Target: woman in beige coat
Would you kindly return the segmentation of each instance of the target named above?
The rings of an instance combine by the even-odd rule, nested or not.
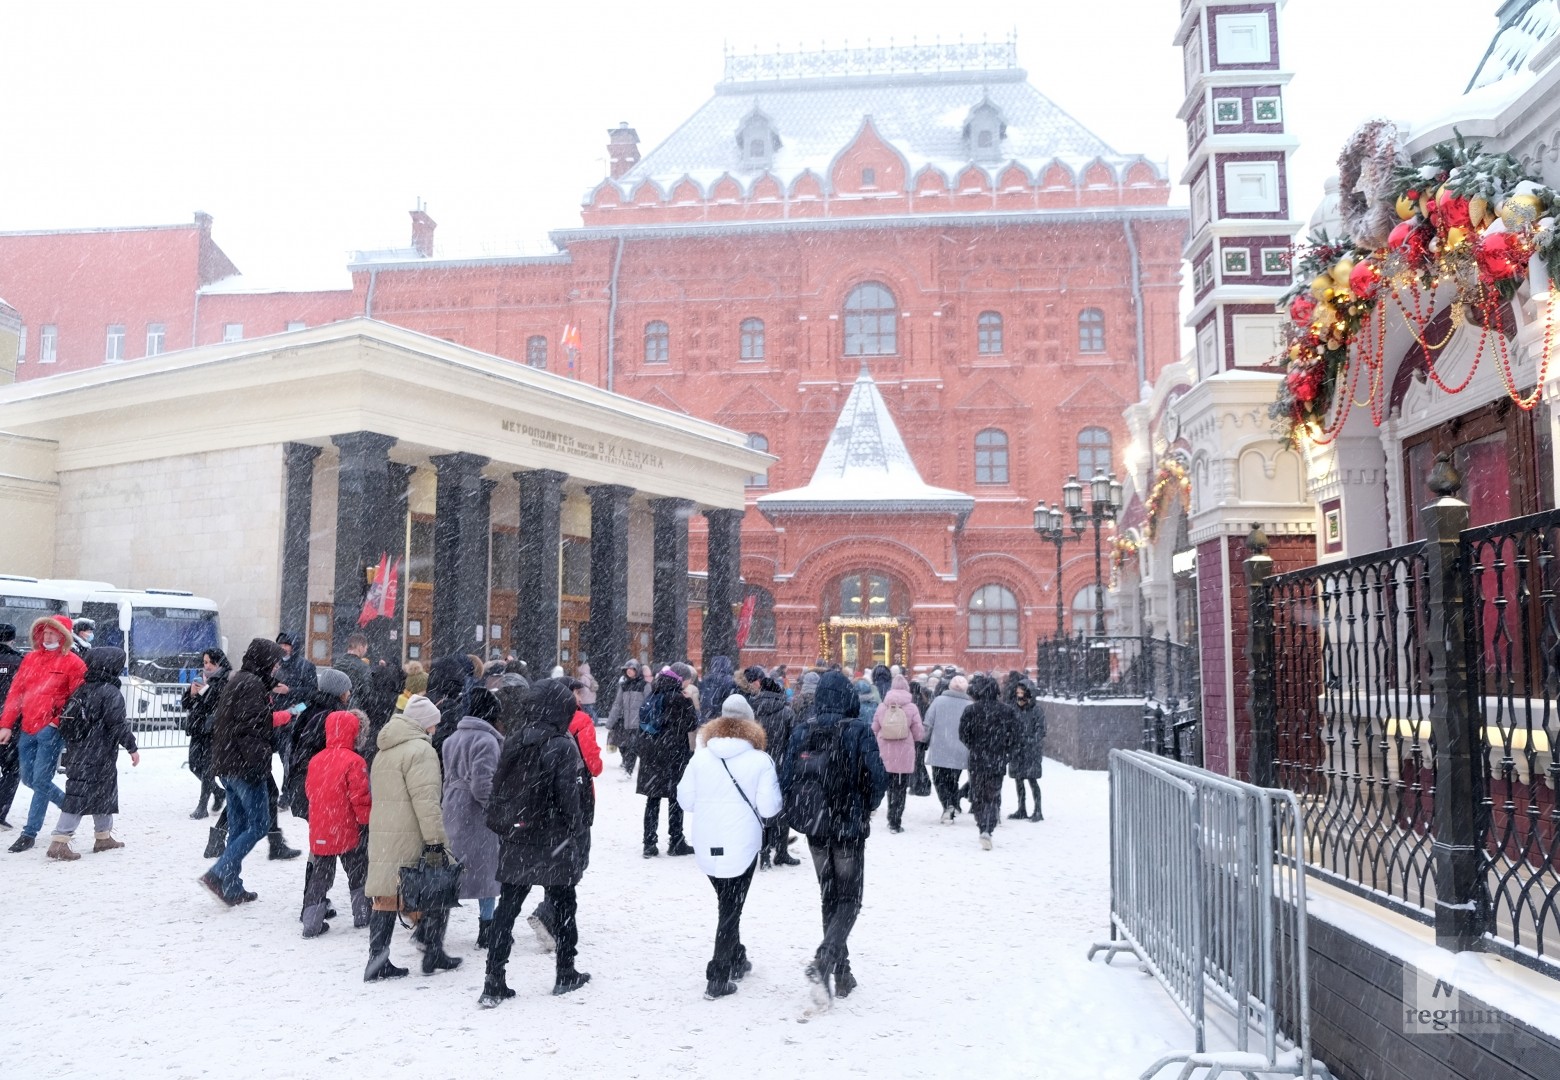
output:
[[[370,957],[364,976],[366,982],[405,976],[409,970],[390,963],[389,947],[400,905],[399,874],[402,867],[414,867],[430,846],[442,855],[447,841],[441,810],[442,775],[439,758],[431,743],[431,731],[440,721],[439,709],[423,695],[410,697],[404,710],[390,718],[376,739],[378,752],[372,764],[371,785],[374,802],[369,824],[367,894],[374,899],[370,922]],[[421,937],[424,944],[423,974],[458,967],[462,960],[446,955],[443,945],[447,911],[432,911],[422,914]]]

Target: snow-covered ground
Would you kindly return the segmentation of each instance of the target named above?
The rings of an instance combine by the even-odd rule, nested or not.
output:
[[[93,855],[89,827],[77,833],[82,860],[66,865],[45,859],[44,844],[25,854],[0,853],[0,893],[8,913],[0,978],[0,1077],[202,1077],[318,1080],[327,1077],[700,1077],[1095,1078],[1133,1077],[1160,1055],[1188,1049],[1191,1030],[1158,985],[1128,960],[1085,962],[1088,944],[1105,936],[1108,902],[1106,775],[1047,764],[1044,823],[1003,821],[991,853],[980,850],[971,818],[940,826],[934,798],[910,798],[904,834],[889,835],[879,812],[867,850],[866,903],[850,943],[859,989],[828,1014],[799,1023],[808,1000],[802,971],[820,936],[817,888],[809,865],[776,869],[755,878],[742,929],[754,968],[735,996],[710,1003],[701,998],[716,913],[713,892],[691,858],[643,860],[639,852],[642,805],[611,756],[600,781],[592,863],[580,888],[580,968],[594,975],[586,989],[551,998],[552,958],[537,951],[522,921],[508,977],[519,996],[492,1012],[477,1009],[484,957],[475,949],[475,904],[454,913],[450,949],[467,958],[461,970],[424,978],[405,931],[398,929],[391,955],[415,969],[408,979],[365,986],[366,933],[339,919],[325,937],[306,942],[297,931],[304,860],[267,862],[263,843],[247,861],[243,877],[260,901],[226,911],[195,883],[209,823],[188,820],[198,790],[178,749],[144,751],[139,769],[121,755],[121,851]],[[306,824],[283,815],[289,841],[304,847]],[[338,875],[335,902],[345,910],[345,877]],[[25,787],[10,820],[24,817]]]

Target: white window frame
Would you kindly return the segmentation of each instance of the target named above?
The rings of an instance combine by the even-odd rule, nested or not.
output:
[[[166,348],[166,324],[150,323],[147,326],[145,355],[149,357],[162,354]]]
[[[307,329],[307,325],[306,321],[300,320],[289,320],[286,324],[286,332],[292,332]]]
[[[243,340],[243,323],[224,323],[222,342],[226,343]]]
[[[1270,63],[1273,59],[1270,21],[1267,12],[1215,13],[1215,39],[1217,47],[1218,67],[1245,66]]]
[[[1197,332],[1197,357],[1199,377],[1209,377],[1217,374],[1223,367],[1218,351],[1218,343],[1217,326],[1215,322],[1210,322]]]
[[[126,328],[124,324],[109,324],[106,329],[104,363],[119,363],[125,359],[125,346]]]
[[[28,329],[26,325],[23,325],[20,330],[18,342],[17,364],[20,365],[26,362],[26,354],[28,339]]]
[[[57,324],[44,324],[40,326],[39,355],[39,364],[52,364],[58,361],[58,331]]]

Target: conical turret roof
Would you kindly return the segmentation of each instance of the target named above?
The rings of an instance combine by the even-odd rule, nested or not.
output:
[[[922,478],[874,380],[863,365],[807,486],[764,495],[755,500],[762,513],[913,513],[940,512],[957,514],[961,522],[975,506],[972,495],[929,485]]]

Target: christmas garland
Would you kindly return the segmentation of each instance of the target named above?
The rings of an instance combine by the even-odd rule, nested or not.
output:
[[[1113,574],[1117,573],[1128,559],[1136,555],[1140,549],[1139,543],[1129,534],[1118,534],[1111,539],[1110,562]]]
[[[1508,153],[1487,153],[1458,134],[1455,140],[1437,145],[1423,164],[1398,164],[1379,192],[1397,220],[1382,246],[1370,248],[1319,233],[1290,255],[1298,280],[1279,306],[1289,315],[1285,349],[1274,361],[1285,374],[1271,412],[1292,441],[1304,434],[1323,444],[1336,436],[1353,404],[1369,404],[1378,426],[1384,417],[1386,322],[1391,309],[1398,310],[1426,353],[1428,377],[1446,392],[1458,393],[1470,383],[1492,329],[1507,390],[1520,408],[1531,409],[1539,399],[1551,352],[1555,320],[1548,320],[1538,386],[1524,396],[1514,382],[1506,338],[1499,330],[1502,308],[1528,279],[1531,259],[1552,263],[1560,251],[1560,236],[1555,220],[1560,195],[1528,176]],[[1472,369],[1460,385],[1448,386],[1436,373],[1434,355],[1472,314],[1483,333]],[[1451,328],[1434,344],[1425,338],[1437,309],[1435,295],[1442,286],[1452,287]],[[1357,400],[1361,377],[1366,378],[1365,400]],[[1356,206],[1349,219],[1363,220]]]
[[[1184,504],[1189,504],[1191,489],[1191,479],[1186,466],[1177,458],[1171,457],[1163,460],[1159,465],[1145,502],[1146,521],[1144,529],[1147,539],[1151,542],[1156,539],[1160,520],[1169,505],[1172,495],[1179,494]]]

